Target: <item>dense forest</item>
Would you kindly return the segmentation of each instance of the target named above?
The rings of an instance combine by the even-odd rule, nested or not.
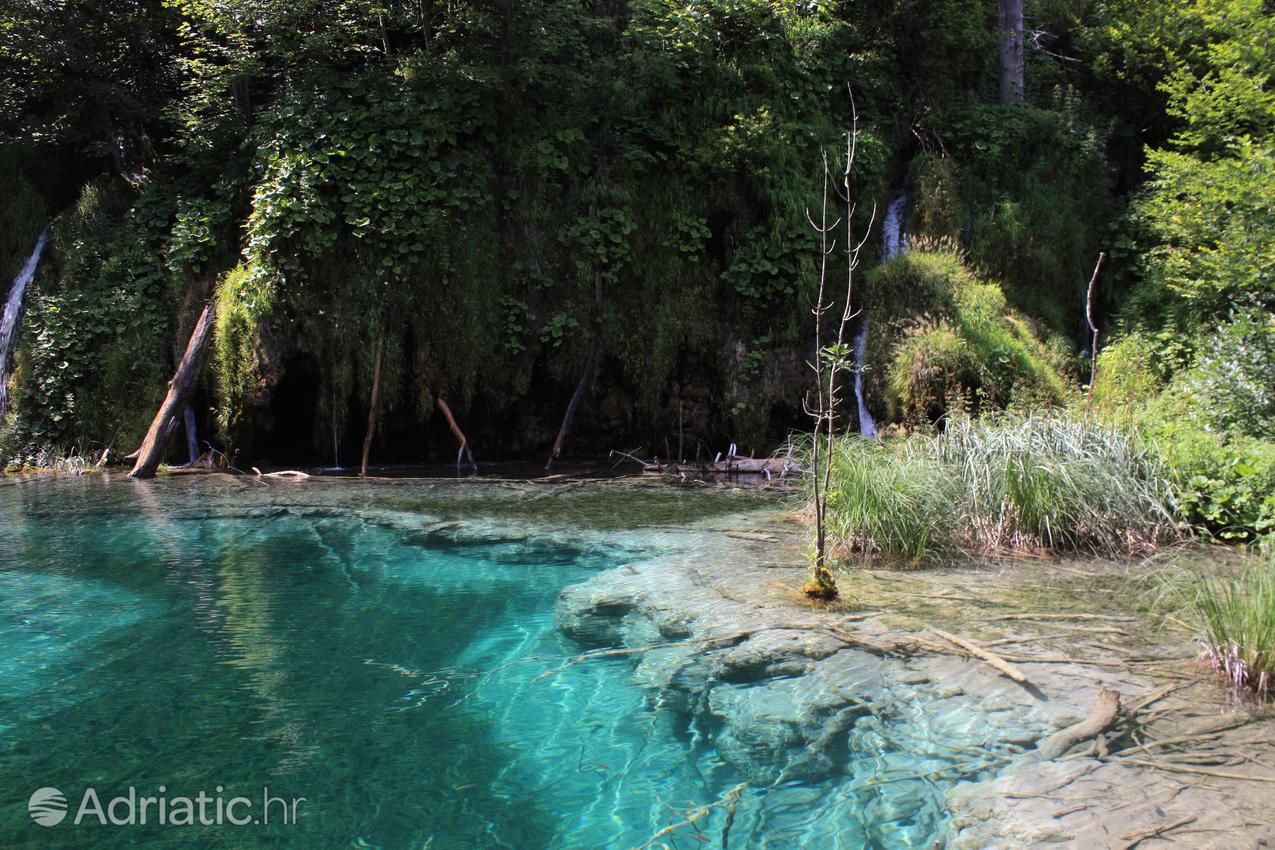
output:
[[[1275,525],[1275,177],[1272,9],[1260,0],[1054,0],[589,2],[502,0],[5,0],[0,32],[0,275],[13,280],[47,225],[50,237],[21,314],[0,443],[6,465],[49,465],[58,457],[127,453],[140,444],[204,304],[215,305],[209,356],[192,405],[197,434],[239,464],[354,464],[375,398],[381,413],[371,452],[377,463],[453,458],[452,413],[481,458],[545,457],[574,394],[580,396],[565,454],[583,457],[641,445],[646,455],[714,453],[730,443],[762,456],[809,423],[802,408],[816,347],[810,309],[820,249],[807,215],[818,208],[824,166],[838,175],[854,108],[858,111],[854,232],[870,235],[855,291],[863,401],[885,434],[929,430],[954,413],[1071,406],[1140,431],[1175,470],[1183,513],[1219,534],[1251,540]],[[887,208],[899,214],[909,250],[883,262],[876,247]],[[1107,256],[1086,301],[1100,251]],[[1023,29],[1004,23],[1019,6]]]

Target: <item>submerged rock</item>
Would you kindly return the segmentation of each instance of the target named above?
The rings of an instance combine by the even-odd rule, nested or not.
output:
[[[806,800],[813,821],[833,817],[861,830],[864,846],[940,846],[952,848],[1013,848],[1043,845],[1123,847],[1133,826],[1101,804],[1082,809],[1071,797],[1120,802],[1152,828],[1155,811],[1211,811],[1222,805],[1223,797],[1169,774],[1087,758],[1031,764],[1030,753],[1043,738],[1084,718],[1098,689],[1115,688],[1130,697],[1151,691],[1158,682],[1100,654],[1081,665],[1043,656],[1043,663],[1016,662],[1031,682],[1015,683],[981,661],[934,650],[916,635],[936,613],[926,608],[924,621],[908,621],[883,597],[881,609],[847,613],[813,608],[792,590],[800,581],[799,530],[778,520],[780,543],[764,546],[708,531],[685,553],[614,569],[563,591],[557,606],[558,627],[590,646],[629,647],[635,660],[634,674],[655,703],[683,716],[689,728],[706,730],[719,755],[752,785],[784,790],[828,783]],[[988,570],[959,573],[974,601],[1020,611],[1022,576]],[[1196,847],[1255,846],[1243,819],[1262,823],[1263,815],[1240,808],[1211,818],[1210,827],[1233,843],[1202,836]],[[891,576],[889,582],[909,587],[902,595],[939,602],[946,618],[987,617],[981,608],[929,589],[929,577]],[[778,582],[773,553],[786,547],[791,567]],[[1002,599],[986,598],[1002,587]]]

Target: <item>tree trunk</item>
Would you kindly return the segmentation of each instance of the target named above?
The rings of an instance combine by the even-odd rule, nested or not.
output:
[[[381,371],[383,334],[378,334],[369,412],[368,423],[362,450],[360,470],[360,477],[366,477],[370,451],[376,423],[379,397],[379,384]]]
[[[1023,101],[1025,88],[1024,73],[1023,6],[1022,0],[999,0],[998,30],[999,42],[999,95],[1001,104],[1015,104]]]
[[[574,412],[589,383],[600,343],[603,306],[603,288],[601,274],[596,268],[594,272],[595,296],[595,326],[582,375],[567,407],[562,424],[545,467],[546,472],[550,471],[554,462],[561,454]]]
[[[457,460],[457,469],[459,470],[463,458],[467,463],[476,473],[477,467],[468,444],[467,438],[458,425],[449,407],[441,395],[436,395],[436,405],[444,416],[451,431],[458,441],[459,445]]]
[[[136,478],[152,478],[164,456],[171,428],[177,416],[188,404],[201,370],[213,327],[215,310],[213,304],[207,304],[204,308],[192,332],[184,354],[173,377],[168,383],[168,392],[148,431],[146,438],[137,453],[137,460],[129,476]]]
[[[561,454],[565,441],[576,407],[587,389],[593,369],[599,341],[596,334],[590,344],[583,372],[565,412],[562,424],[545,467],[546,472],[550,471],[554,462]]]

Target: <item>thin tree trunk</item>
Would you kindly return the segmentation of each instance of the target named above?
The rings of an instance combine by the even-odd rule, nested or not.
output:
[[[169,382],[167,395],[160,407],[137,454],[137,460],[129,476],[136,478],[152,478],[165,453],[171,428],[177,416],[188,404],[201,370],[207,347],[212,334],[215,310],[213,304],[207,304],[204,308],[193,330],[184,354],[173,377]]]
[[[545,466],[545,471],[550,471],[554,462],[561,454],[576,407],[587,389],[593,369],[599,341],[595,333],[588,352],[583,372],[566,409],[560,430],[553,446],[551,454]]]
[[[444,416],[451,431],[460,444],[457,457],[457,469],[459,470],[463,459],[467,461],[468,465],[477,472],[477,466],[474,460],[466,437],[458,425],[449,407],[441,395],[436,395],[436,405]]]
[[[379,387],[382,359],[383,334],[378,334],[369,412],[368,423],[362,450],[360,470],[360,477],[366,477],[370,451],[377,419],[379,395]]]
[[[1023,101],[1025,88],[1024,71],[1023,10],[1023,0],[999,0],[998,25],[999,47],[998,51],[999,67],[999,96],[1001,104],[1015,104]]]
[[[331,390],[331,423],[332,435],[333,457],[333,468],[340,468],[340,461],[339,438],[337,424],[336,399],[335,385]]]
[[[554,462],[561,454],[575,410],[588,387],[600,343],[601,331],[600,327],[603,302],[601,274],[596,269],[594,274],[595,290],[595,304],[596,312],[594,332],[586,358],[584,370],[566,409],[561,427],[553,446],[551,454],[545,465],[545,472],[551,471]]]
[[[1086,306],[1086,317],[1087,323],[1092,333],[1091,348],[1091,368],[1087,398],[1087,406],[1092,399],[1097,376],[1097,371],[1099,336],[1099,329],[1095,322],[1094,309],[1094,298],[1095,288],[1101,267],[1105,258],[1105,252],[1100,252],[1087,289]]]

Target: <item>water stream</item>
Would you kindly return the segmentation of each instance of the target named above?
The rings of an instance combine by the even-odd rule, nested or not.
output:
[[[14,280],[0,319],[0,416],[7,412],[8,402],[7,390],[8,362],[17,334],[17,329],[25,293],[35,274],[50,232],[46,227],[39,237],[34,249]]]
[[[906,238],[907,216],[910,194],[905,186],[897,191],[887,206],[882,222],[880,254],[882,261],[887,261],[906,249]],[[875,423],[864,398],[863,377],[869,332],[869,317],[865,314],[860,317],[853,342],[853,352],[855,365],[854,388],[857,405],[860,434],[866,438],[873,438],[876,434]]]

